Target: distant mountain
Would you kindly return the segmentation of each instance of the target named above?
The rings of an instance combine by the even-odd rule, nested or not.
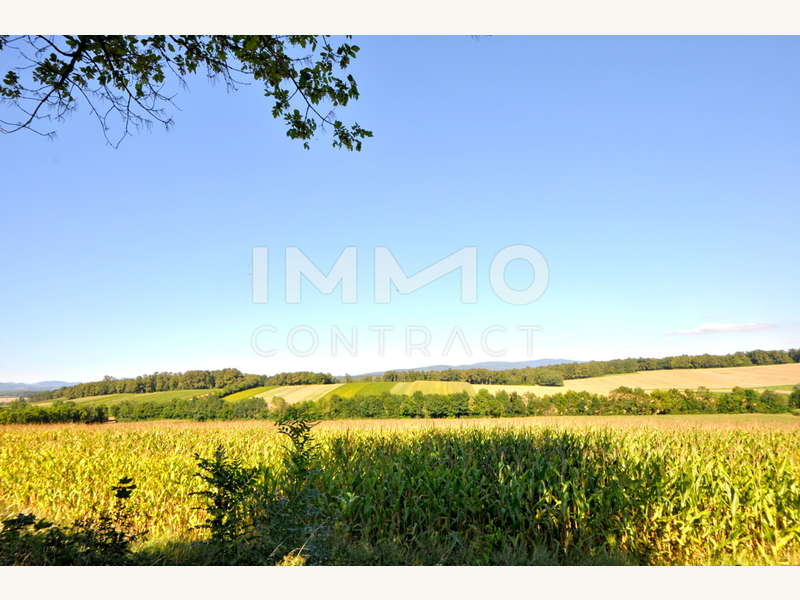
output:
[[[513,362],[493,361],[476,363],[463,365],[436,365],[420,367],[400,369],[387,369],[387,371],[393,371],[401,372],[408,371],[434,371],[452,369],[473,369],[504,370],[520,368],[539,367],[560,364],[580,362],[568,359],[554,359],[546,358],[543,359]],[[355,378],[382,375],[385,371],[380,371],[360,374],[351,376]]]
[[[79,382],[52,381],[40,381],[42,382],[30,383],[8,382],[0,382],[0,397],[5,393],[15,393],[24,391],[37,392],[48,391],[60,388],[61,387],[75,385]]]

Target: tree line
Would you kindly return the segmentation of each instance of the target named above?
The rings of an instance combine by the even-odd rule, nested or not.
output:
[[[292,405],[291,409],[316,419],[365,418],[422,418],[587,415],[641,415],[719,413],[782,413],[800,409],[800,385],[789,395],[769,390],[761,391],[736,387],[730,392],[718,393],[702,388],[695,390],[660,390],[648,392],[638,388],[620,387],[605,395],[571,391],[545,396],[526,393],[499,391],[493,394],[482,388],[474,397],[465,392],[450,394],[425,394],[418,392],[410,396],[386,395],[346,398],[334,395],[317,400]],[[280,412],[281,407],[274,407],[273,412]]]
[[[100,423],[108,421],[108,409],[103,406],[81,406],[71,402],[58,401],[49,406],[32,405],[23,400],[17,400],[0,409],[0,424],[34,424],[57,423]]]
[[[34,394],[31,399],[35,401],[60,398],[67,399],[74,399],[92,396],[125,393],[149,393],[163,391],[202,389],[219,389],[227,393],[231,393],[265,385],[292,385],[330,383],[335,381],[331,374],[305,371],[278,373],[270,376],[264,375],[245,374],[233,367],[219,370],[192,370],[178,373],[158,372],[133,378],[115,378],[107,376],[101,381],[83,383]]]
[[[384,381],[393,381],[400,382],[421,380],[460,381],[475,384],[544,385],[562,385],[564,379],[578,379],[613,374],[619,374],[653,370],[675,369],[711,368],[768,365],[800,362],[800,349],[785,350],[757,350],[721,355],[704,354],[700,355],[684,355],[661,358],[632,358],[598,361],[567,363],[537,367],[516,368],[498,371],[482,368],[436,370],[387,371],[380,378]]]
[[[769,390],[761,391],[736,387],[730,392],[718,393],[702,388],[695,390],[660,390],[647,392],[639,388],[620,387],[605,395],[579,391],[568,391],[549,396],[500,391],[493,394],[482,388],[474,397],[466,393],[397,395],[388,393],[344,398],[334,394],[317,400],[288,405],[282,397],[273,398],[268,404],[261,398],[256,397],[234,402],[226,401],[219,392],[183,399],[173,399],[165,402],[129,400],[107,407],[82,407],[72,402],[58,402],[51,406],[36,406],[20,400],[0,410],[0,424],[10,423],[105,422],[110,416],[119,421],[135,421],[165,419],[198,420],[279,419],[289,414],[309,419],[424,418],[497,417],[579,415],[636,415],[730,413],[783,413],[791,411],[800,415],[800,384],[789,395]]]

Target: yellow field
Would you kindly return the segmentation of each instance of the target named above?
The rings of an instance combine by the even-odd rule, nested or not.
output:
[[[800,363],[789,364],[720,368],[659,370],[581,379],[565,380],[563,386],[556,387],[531,385],[527,386],[509,385],[474,385],[475,390],[486,389],[493,393],[501,390],[534,393],[541,396],[548,395],[570,390],[583,391],[604,395],[621,386],[647,390],[666,389],[695,389],[699,387],[705,387],[714,391],[728,391],[734,387],[757,388],[800,384]]]
[[[341,431],[346,430],[367,430],[388,431],[443,429],[551,427],[578,429],[608,428],[625,430],[652,429],[676,431],[683,430],[725,431],[739,430],[800,431],[800,417],[789,414],[698,414],[694,415],[655,415],[649,416],[629,415],[607,416],[553,416],[446,419],[358,419],[323,421],[317,427],[321,430]]]
[[[747,413],[741,414],[635,415],[594,416],[532,416],[528,417],[417,419],[349,419],[322,421],[315,426],[315,430],[360,430],[394,431],[403,430],[493,428],[523,428],[545,426],[555,426],[575,429],[592,428],[631,429],[651,428],[663,430],[678,430],[695,429],[724,431],[743,430],[800,431],[800,417],[785,413],[779,414]],[[216,433],[235,429],[257,430],[270,433],[275,431],[272,422],[267,420],[203,421],[160,420],[156,421],[113,422],[99,425],[69,424],[0,425],[0,436],[5,432],[17,431],[21,432],[78,431],[117,435],[132,432],[146,432],[172,430]]]
[[[257,397],[264,398],[267,402],[273,398],[277,397],[281,397],[289,404],[306,401],[314,401],[345,384],[339,383],[337,384],[317,384],[286,386],[282,386],[276,387],[256,395]]]
[[[321,423],[314,431],[320,446],[320,487],[345,534],[334,558],[348,564],[390,564],[508,564],[516,555],[523,565],[538,560],[521,547],[505,554],[518,535],[560,552],[566,547],[562,535],[567,523],[572,527],[569,542],[578,549],[571,561],[590,564],[798,564],[800,557],[800,418],[789,415],[696,415],[639,417],[536,417],[501,419],[359,420]],[[218,443],[247,465],[265,464],[279,470],[282,442],[269,421],[197,422],[164,421],[98,425],[0,425],[0,518],[28,511],[62,524],[114,505],[110,486],[121,476],[134,476],[137,487],[131,505],[135,524],[149,529],[148,547],[168,561],[180,564],[191,552],[190,542],[205,538],[197,498],[189,494],[199,488],[194,452],[209,457]],[[454,557],[448,530],[498,545],[497,554],[487,558],[464,545]],[[421,544],[406,540],[401,533],[416,530],[426,532]],[[367,544],[369,557],[346,553],[360,544]],[[588,551],[605,547],[611,554],[594,558]],[[381,545],[368,546],[375,535]]]

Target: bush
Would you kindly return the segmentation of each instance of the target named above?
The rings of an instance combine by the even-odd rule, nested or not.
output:
[[[545,370],[538,373],[535,380],[537,385],[548,386],[563,386],[563,376],[559,371]]]
[[[796,408],[800,408],[800,384],[795,385],[789,397],[789,402],[792,407]]]
[[[211,551],[213,564],[243,565],[314,564],[325,560],[328,531],[322,508],[321,495],[314,482],[320,471],[317,465],[316,445],[310,432],[313,425],[302,418],[296,418],[288,413],[277,422],[279,433],[287,437],[289,444],[283,458],[283,472],[275,473],[264,467],[244,467],[240,461],[227,457],[223,446],[218,446],[211,460],[195,455],[200,471],[197,475],[205,482],[207,489],[191,493],[203,498],[207,519],[201,527],[210,530],[210,539],[206,544]]]
[[[115,506],[110,514],[102,513],[98,516],[74,521],[71,526],[59,527],[32,514],[20,514],[13,518],[3,521],[0,531],[0,565],[50,566],[55,565],[124,565],[133,563],[131,544],[144,536],[146,532],[134,530],[126,503],[136,487],[130,478],[122,478],[112,489],[115,494]]]

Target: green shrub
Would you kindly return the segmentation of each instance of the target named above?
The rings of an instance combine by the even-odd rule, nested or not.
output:
[[[115,504],[112,512],[74,521],[71,526],[61,527],[31,514],[21,514],[3,521],[0,531],[0,565],[50,566],[55,565],[125,565],[134,562],[130,544],[144,537],[146,532],[135,530],[126,503],[136,487],[130,478],[122,478],[112,489],[115,493]]]

